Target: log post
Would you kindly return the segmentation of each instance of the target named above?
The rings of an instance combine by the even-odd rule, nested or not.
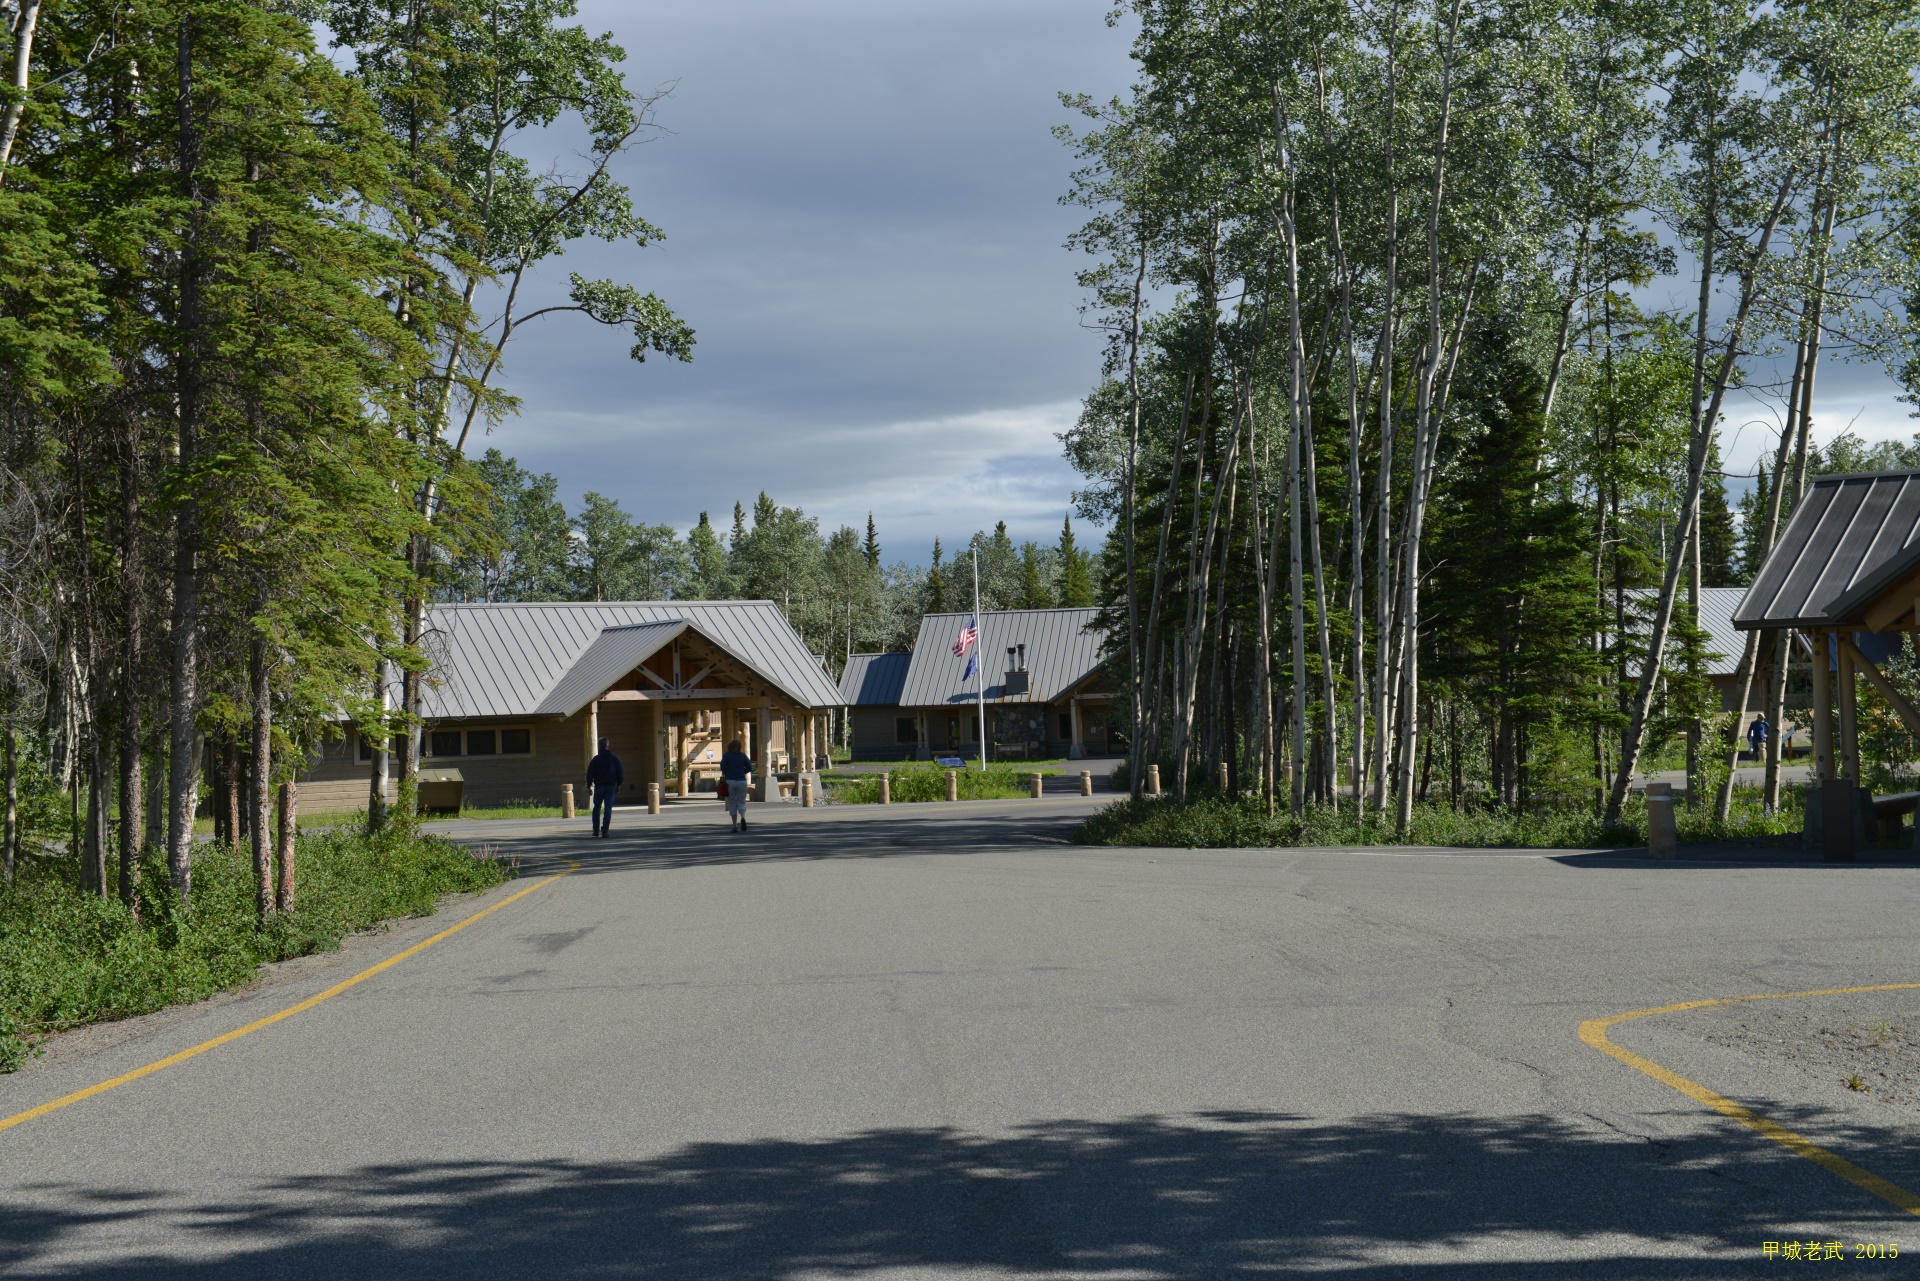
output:
[[[573,819],[576,815],[574,792],[573,784],[567,783],[561,786],[561,806],[563,819]]]
[[[879,778],[879,804],[886,805],[891,804],[890,787],[890,772],[883,772]]]
[[[1828,663],[1828,649],[1825,632],[1813,632],[1808,635],[1811,641],[1812,707],[1816,778],[1822,781],[1835,777],[1833,746],[1834,724],[1831,674]]]
[[[1079,779],[1080,789],[1080,796],[1089,797],[1093,794],[1093,785],[1092,772],[1088,770],[1081,770]]]
[[[957,771],[948,770],[946,776],[946,799],[950,802],[958,800]]]

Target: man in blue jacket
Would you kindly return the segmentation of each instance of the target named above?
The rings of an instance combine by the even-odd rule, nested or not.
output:
[[[599,751],[589,764],[587,770],[587,782],[592,796],[592,816],[593,836],[600,837],[609,836],[614,800],[618,788],[624,780],[624,772],[618,757],[611,751],[609,738],[601,737],[598,744]]]

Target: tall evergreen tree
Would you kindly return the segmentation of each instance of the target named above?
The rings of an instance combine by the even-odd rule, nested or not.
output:
[[[1078,550],[1069,515],[1064,521],[1057,553],[1059,578],[1058,605],[1069,608],[1086,608],[1097,604],[1090,554]]]
[[[869,570],[877,571],[880,567],[881,549],[877,536],[877,530],[872,512],[867,515],[865,539],[863,549]]]
[[[1728,502],[1717,435],[1710,444],[1700,501],[1700,548],[1702,584],[1709,587],[1731,587],[1741,585],[1739,560],[1740,544],[1732,510]]]
[[[1049,609],[1055,604],[1046,586],[1042,549],[1035,542],[1027,541],[1020,546],[1022,577],[1022,593],[1019,609]]]
[[[924,582],[924,613],[939,613],[948,612],[946,575],[942,563],[942,549],[940,541],[937,537],[933,545],[931,565]]]

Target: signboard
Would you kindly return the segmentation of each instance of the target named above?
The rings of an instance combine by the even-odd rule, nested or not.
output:
[[[965,759],[957,756],[935,757],[935,763],[948,768],[963,768],[967,765]]]

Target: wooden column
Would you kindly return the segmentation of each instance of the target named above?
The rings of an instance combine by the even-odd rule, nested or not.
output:
[[[1069,753],[1070,758],[1078,759],[1085,757],[1083,718],[1082,706],[1079,696],[1074,696],[1070,701],[1071,739]]]
[[[1857,672],[1851,657],[1851,644],[1840,644],[1838,648],[1838,658],[1841,765],[1847,780],[1858,786],[1862,784],[1859,750],[1857,715]]]
[[[648,781],[657,789],[655,793],[664,792],[664,772],[665,750],[663,727],[663,704],[656,700],[647,700],[647,729],[651,762]]]
[[[597,715],[598,699],[588,704],[584,721],[585,743],[585,761],[590,764],[598,749],[598,720]]]
[[[1812,632],[1809,637],[1811,641],[1812,709],[1816,777],[1825,780],[1835,778],[1833,745],[1834,729],[1832,682],[1829,667],[1828,641],[1825,632]]]
[[[691,727],[684,723],[675,727],[675,760],[677,768],[677,795],[684,800],[689,794],[690,775],[688,747]]]
[[[757,711],[753,748],[754,768],[754,799],[763,803],[778,795],[777,788],[771,777],[772,767],[771,734],[772,710],[768,700],[763,700]]]

